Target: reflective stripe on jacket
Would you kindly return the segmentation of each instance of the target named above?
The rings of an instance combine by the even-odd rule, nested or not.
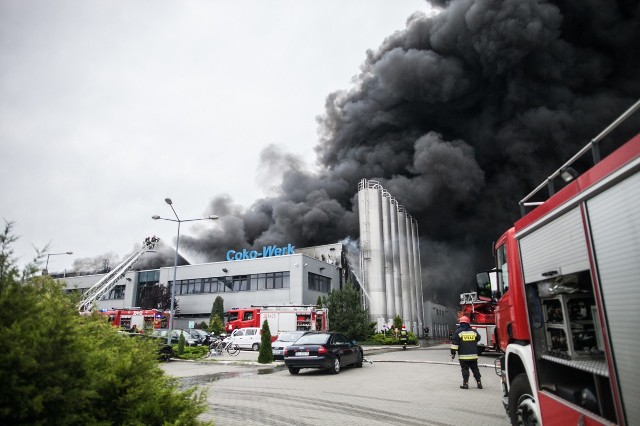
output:
[[[462,326],[454,332],[451,347],[451,351],[457,351],[459,360],[474,360],[478,359],[477,349],[477,343],[481,338],[479,334],[469,326],[465,324],[467,326]]]

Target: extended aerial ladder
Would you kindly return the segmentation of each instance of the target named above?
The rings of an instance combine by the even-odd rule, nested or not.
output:
[[[78,309],[81,313],[91,311],[94,302],[114,288],[118,282],[132,267],[135,262],[146,252],[155,249],[160,238],[154,237],[146,237],[141,248],[129,256],[121,263],[103,277],[95,284],[84,293],[81,301],[78,305]]]

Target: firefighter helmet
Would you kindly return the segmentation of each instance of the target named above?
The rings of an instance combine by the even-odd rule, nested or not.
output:
[[[470,324],[470,320],[469,319],[467,316],[463,316],[459,318],[459,323],[465,323]]]

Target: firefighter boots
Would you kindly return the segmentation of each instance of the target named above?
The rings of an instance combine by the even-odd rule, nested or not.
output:
[[[459,387],[462,389],[468,389],[468,381],[465,380],[461,386]]]
[[[477,380],[477,388],[479,389],[483,389],[483,388],[482,384],[480,380]]]

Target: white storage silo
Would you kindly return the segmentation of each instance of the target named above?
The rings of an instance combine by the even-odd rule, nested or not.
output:
[[[415,280],[414,273],[415,275],[413,249],[413,237],[411,224],[413,219],[411,215],[405,211],[406,221],[405,219],[407,253],[408,265],[407,269],[408,275],[409,291],[408,295],[409,301],[409,317],[406,319],[412,323],[411,331],[415,333],[418,331],[414,326],[416,322],[417,314],[415,307]]]
[[[402,312],[400,314],[404,323],[409,323],[411,320],[411,307],[410,303],[411,297],[411,286],[409,270],[409,263],[407,247],[406,216],[403,206],[398,205],[397,215],[399,251],[400,257],[401,284],[402,292]]]
[[[395,313],[395,302],[394,279],[393,250],[393,243],[391,235],[392,224],[391,223],[391,197],[387,190],[382,190],[382,209],[384,250],[385,260],[384,258],[385,278],[386,304],[386,321],[392,320]]]
[[[400,255],[399,242],[398,219],[398,206],[396,200],[391,196],[390,203],[390,211],[391,233],[393,257],[393,278],[394,300],[394,310],[392,320],[397,315],[402,316],[402,285],[401,276]]]
[[[422,281],[421,268],[421,263],[419,243],[419,232],[417,220],[414,218],[412,221],[413,245],[414,268],[416,304],[417,306],[417,314],[419,325],[419,335],[423,337],[423,328],[426,323],[424,310]]]
[[[370,298],[369,313],[371,321],[376,321],[380,317],[386,318],[387,312],[386,306],[385,273],[385,260],[383,234],[382,188],[379,182],[362,179],[359,185],[358,196],[360,231],[361,259],[361,271],[365,289]]]

